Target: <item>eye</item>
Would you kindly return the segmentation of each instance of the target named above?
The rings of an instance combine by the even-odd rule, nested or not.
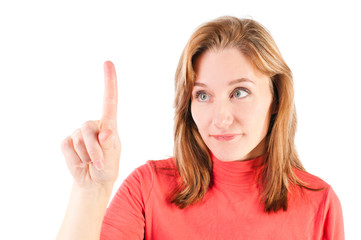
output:
[[[249,90],[242,88],[237,88],[233,91],[232,96],[232,97],[240,99],[245,97],[250,94]]]
[[[197,91],[195,98],[202,102],[207,101],[209,99],[209,95],[205,92],[203,91],[199,91],[198,93]]]

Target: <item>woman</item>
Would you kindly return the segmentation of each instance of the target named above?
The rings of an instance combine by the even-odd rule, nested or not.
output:
[[[62,148],[69,168],[75,180],[68,209],[57,239],[261,239],[344,239],[341,205],[335,193],[327,183],[305,171],[298,157],[294,144],[296,125],[296,114],[294,104],[292,75],[270,34],[256,21],[231,17],[221,17],[199,27],[190,38],[180,59],[175,78],[176,95],[175,106],[174,158],[157,161],[149,161],[135,170],[123,183],[106,209],[118,171],[120,144],[116,123],[117,101],[117,90],[114,66],[109,62],[105,62],[105,91],[103,115],[101,121],[89,121],[63,141]]]

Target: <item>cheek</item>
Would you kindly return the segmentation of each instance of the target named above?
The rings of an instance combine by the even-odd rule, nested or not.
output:
[[[201,132],[204,127],[206,126],[208,120],[207,117],[208,116],[210,115],[205,112],[205,109],[202,108],[196,104],[191,104],[191,112],[193,120],[195,123],[199,131]]]
[[[243,108],[239,111],[238,118],[238,122],[242,123],[243,127],[247,129],[244,130],[248,130],[252,135],[257,132],[260,133],[268,130],[268,126],[270,119],[270,106],[268,107],[263,104],[251,104],[249,105],[241,107]]]
[[[191,106],[191,113],[193,120],[197,126],[198,128],[199,120],[199,116],[198,112],[199,112],[196,106],[192,103]]]

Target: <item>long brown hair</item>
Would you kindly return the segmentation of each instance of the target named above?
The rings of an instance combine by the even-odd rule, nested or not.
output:
[[[291,71],[283,59],[273,39],[267,30],[259,23],[250,19],[239,19],[234,17],[224,16],[203,24],[194,32],[186,45],[180,58],[175,77],[175,95],[174,156],[178,172],[181,180],[171,196],[170,201],[182,209],[201,200],[204,196],[211,184],[212,162],[207,146],[203,141],[192,118],[190,106],[191,100],[191,94],[195,80],[195,71],[193,65],[195,59],[207,50],[217,50],[227,48],[234,48],[238,49],[247,56],[258,70],[270,77],[272,84],[271,89],[273,96],[273,103],[276,108],[276,112],[272,115],[266,140],[266,149],[264,165],[259,180],[262,191],[260,198],[266,212],[277,211],[281,209],[287,210],[287,195],[292,184],[308,188],[294,175],[293,168],[304,170],[297,153],[294,142],[297,121],[294,100],[293,80]]]

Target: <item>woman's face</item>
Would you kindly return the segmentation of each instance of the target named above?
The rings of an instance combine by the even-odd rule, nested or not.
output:
[[[195,62],[196,80],[192,93],[191,110],[192,116],[200,134],[205,143],[212,153],[220,160],[225,161],[248,160],[262,155],[265,151],[265,137],[267,133],[270,120],[272,100],[270,78],[257,70],[243,53],[234,48],[228,48],[223,50],[213,51],[208,50],[198,57]]]

